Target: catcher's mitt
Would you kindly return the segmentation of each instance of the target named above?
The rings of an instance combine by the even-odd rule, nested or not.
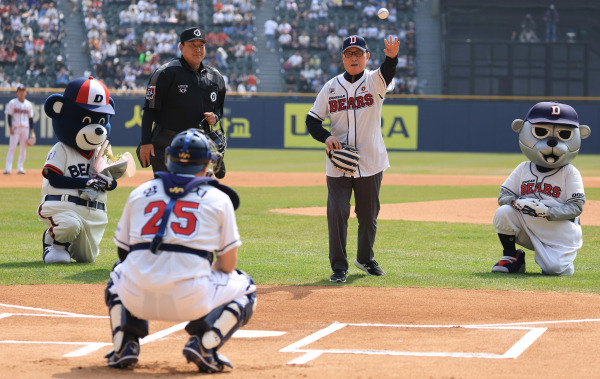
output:
[[[334,149],[326,151],[328,157],[334,166],[340,170],[352,176],[353,176],[358,166],[358,162],[360,158],[358,150],[353,146],[342,143],[342,149]]]
[[[520,211],[524,214],[534,217],[542,217],[546,218],[549,217],[548,211],[548,207],[542,203],[538,199],[530,198],[518,198],[513,203],[514,208]]]
[[[35,145],[36,141],[36,135],[33,129],[32,129],[29,134],[29,136],[27,140],[26,139],[26,143],[28,146],[32,146]]]

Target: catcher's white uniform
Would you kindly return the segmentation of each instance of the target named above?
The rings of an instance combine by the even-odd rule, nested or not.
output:
[[[524,214],[508,204],[497,209],[493,222],[498,233],[509,235],[516,235],[516,242],[520,245],[535,251],[535,260],[545,273],[554,274],[571,275],[574,271],[573,262],[576,258],[577,252],[583,245],[581,228],[578,217],[570,220],[555,220],[551,221],[542,217],[535,217]],[[534,163],[528,161],[520,164],[505,181],[501,188],[521,198],[535,198],[548,207],[557,207],[575,200],[585,200],[583,181],[577,168],[570,164],[545,173],[538,171]]]
[[[383,171],[390,166],[388,157],[381,130],[381,111],[385,96],[388,91],[394,88],[394,79],[388,87],[378,68],[377,70],[364,70],[364,74],[357,82],[351,83],[344,78],[344,74],[340,74],[327,82],[320,91],[309,113],[313,117],[323,121],[329,116],[331,123],[330,133],[344,143],[355,146],[358,150],[361,157],[354,177],[362,177],[371,176]],[[338,177],[345,176],[343,172],[333,166],[330,160],[326,158],[326,175],[332,177]]]
[[[9,101],[5,110],[5,114],[11,115],[12,121],[12,133],[9,139],[9,148],[7,153],[5,170],[9,173],[12,169],[13,158],[17,145],[20,145],[18,161],[17,162],[17,170],[20,172],[24,172],[24,165],[26,158],[27,140],[29,136],[29,119],[34,117],[33,106],[31,102],[25,99],[22,103],[18,98],[16,98]]]
[[[86,205],[80,205],[68,200],[82,199],[87,198],[85,192],[76,188],[56,188],[51,185],[46,177],[44,177],[42,187],[42,200],[38,210],[38,218],[49,226],[54,239],[63,243],[70,243],[68,250],[72,258],[78,262],[94,262],[99,253],[99,246],[107,224],[106,192],[99,191],[95,202],[91,202]],[[49,152],[44,168],[55,172],[63,176],[87,178],[91,175],[90,171],[95,161],[96,150],[90,151],[89,155],[85,155],[79,151],[59,141]],[[60,200],[48,200],[46,195],[62,196]]]
[[[255,285],[251,283],[249,278],[235,271],[229,274],[211,270],[211,262],[193,252],[202,250],[220,255],[241,244],[233,206],[228,196],[211,185],[201,184],[177,201],[169,217],[163,241],[164,250],[159,249],[156,254],[151,252],[148,246],[158,231],[159,223],[170,198],[165,192],[161,179],[154,179],[143,184],[130,194],[114,236],[114,241],[117,246],[129,252],[126,259],[111,272],[113,284],[109,291],[118,295],[126,309],[138,318],[159,320],[186,321],[199,319],[217,307],[256,291]],[[248,300],[242,299],[240,303],[245,304]]]

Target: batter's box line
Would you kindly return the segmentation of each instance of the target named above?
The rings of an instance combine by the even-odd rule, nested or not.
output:
[[[304,364],[317,358],[324,353],[339,354],[387,355],[394,356],[446,357],[459,358],[515,359],[517,358],[545,332],[548,328],[536,327],[510,326],[446,325],[398,325],[382,324],[360,323],[346,323],[334,322],[334,323],[280,350],[280,352],[299,353],[305,353],[304,355],[292,360],[287,364],[296,365]],[[346,326],[369,327],[416,328],[452,328],[475,329],[518,330],[527,330],[529,331],[505,352],[501,354],[479,353],[447,352],[417,352],[405,351],[357,349],[305,349],[304,347],[346,327]]]
[[[47,313],[0,313],[0,319],[7,318],[13,316],[40,317],[86,318],[93,319],[108,319],[108,316],[85,315],[70,312],[31,307],[0,303],[0,307],[12,308],[37,311]],[[69,345],[84,346],[76,350],[65,354],[62,357],[78,357],[87,355],[92,353],[107,346],[112,346],[112,343],[98,342],[74,342],[52,341],[32,341],[0,340],[0,344],[48,344]],[[250,330],[242,329],[235,332],[231,338],[254,338],[277,337],[287,333],[282,331],[254,330]],[[145,337],[140,340],[140,345],[152,342],[184,329],[187,322],[183,322],[169,328],[158,331]]]

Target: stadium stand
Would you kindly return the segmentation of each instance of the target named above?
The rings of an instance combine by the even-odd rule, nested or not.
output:
[[[256,92],[260,77],[257,60],[256,31],[254,12],[257,4],[270,4],[275,8],[276,22],[280,26],[289,20],[289,44],[283,43],[285,33],[277,32],[275,46],[280,61],[281,81],[281,92],[315,92],[331,77],[338,74],[341,68],[339,48],[344,37],[356,33],[364,35],[371,46],[380,45],[387,34],[398,35],[402,42],[395,93],[418,93],[415,59],[415,34],[413,0],[371,0],[362,3],[346,0],[279,0],[271,1],[249,0],[81,0],[72,17],[79,17],[85,28],[88,43],[83,48],[90,60],[93,75],[104,82],[111,88],[134,90],[144,89],[151,74],[158,66],[179,55],[178,34],[186,27],[200,25],[206,30],[210,45],[205,62],[219,69],[227,79],[229,92]],[[13,87],[20,83],[33,87],[54,87],[69,79],[69,67],[61,47],[64,14],[57,12],[53,1],[41,0],[3,0],[0,6],[0,87]],[[288,70],[286,61],[296,50],[300,51],[301,64]],[[370,12],[384,5],[391,11],[387,20],[380,20]],[[380,63],[380,54],[373,54],[369,68],[376,68]],[[71,4],[72,0],[55,0]]]
[[[366,2],[311,0],[281,0],[276,4],[277,24],[276,39],[279,45],[280,60],[282,65],[281,75],[284,79],[286,92],[317,92],[328,79],[340,73],[343,68],[341,63],[340,52],[343,39],[350,35],[357,34],[365,37],[368,46],[379,51],[372,55],[367,68],[374,69],[381,65],[383,39],[390,35],[398,36],[400,41],[399,62],[397,70],[396,86],[392,93],[401,94],[415,94],[419,92],[415,59],[416,47],[414,17],[414,9],[412,0],[396,0],[380,1],[370,0]],[[377,19],[376,12],[379,7],[385,7],[391,12],[386,20]],[[295,87],[292,83],[292,75],[296,82]],[[302,60],[297,59],[298,54]]]
[[[178,45],[180,32],[187,27],[200,25],[205,29],[210,45],[204,62],[215,67],[227,78],[229,92],[256,92],[256,76],[252,73],[256,71],[253,19],[254,2],[248,0],[217,0],[213,1],[169,0],[139,0],[125,1],[113,0],[98,13],[83,9],[84,22],[88,31],[90,60],[94,68],[94,76],[102,80],[110,87],[127,90],[136,89],[144,89],[152,72],[162,64],[173,58],[180,56]],[[106,26],[100,27],[103,22]]]
[[[57,9],[54,1],[32,0],[3,0],[0,4],[0,88],[16,87],[19,83],[29,87],[54,87],[58,73],[63,70],[68,72],[68,68],[61,59],[57,59],[61,54],[61,44],[64,33],[64,14]]]
[[[559,17],[556,40],[546,39],[546,28],[544,17],[552,1],[538,0],[521,1],[517,0],[494,1],[490,0],[441,0],[441,7],[444,44],[444,88],[442,92],[446,94],[488,95],[553,96],[598,96],[600,90],[596,84],[600,73],[600,28],[597,22],[600,12],[600,2],[583,0],[572,0],[567,3],[555,2]],[[525,25],[531,25],[529,33],[524,33]]]

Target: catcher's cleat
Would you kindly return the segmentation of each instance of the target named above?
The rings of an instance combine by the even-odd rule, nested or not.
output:
[[[346,281],[346,271],[342,270],[335,270],[332,274],[329,280],[330,282],[334,282],[345,283]]]
[[[359,260],[355,260],[354,262],[355,266],[365,272],[369,275],[376,276],[384,276],[385,272],[383,271],[375,260],[373,260],[366,264],[362,264],[357,261]]]
[[[215,349],[205,349],[200,342],[200,337],[195,335],[190,337],[183,350],[183,354],[186,358],[188,363],[192,362],[196,364],[200,372],[209,373],[222,372],[225,366],[233,368],[233,366],[225,356],[216,353]]]
[[[119,352],[111,351],[104,357],[107,358],[107,363],[109,367],[123,369],[127,368],[132,367],[138,362],[138,358],[140,349],[138,341],[129,341],[121,348]]]
[[[504,256],[496,263],[492,269],[492,272],[511,273],[525,273],[526,269],[525,258],[525,254],[523,250],[518,249],[516,252],[516,257],[508,256]]]

